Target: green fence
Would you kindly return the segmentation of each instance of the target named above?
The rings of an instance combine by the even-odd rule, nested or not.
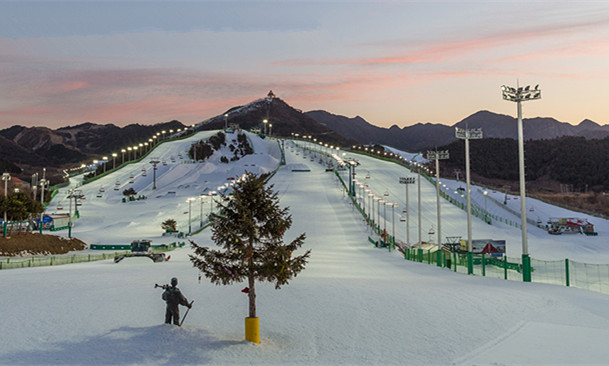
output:
[[[119,255],[130,253],[131,245],[98,245],[92,244],[90,249],[103,250],[108,250],[129,249],[118,252],[110,253],[88,254],[78,254],[63,256],[42,257],[34,258],[8,258],[0,260],[0,270],[7,269],[24,268],[48,266],[87,262],[111,259]],[[185,246],[185,242],[172,242],[174,243],[152,246],[153,251],[158,253],[171,251],[176,248]]]
[[[117,252],[113,253],[90,254],[86,255],[80,254],[76,254],[69,256],[58,256],[34,258],[22,259],[24,258],[8,258],[0,261],[0,270],[9,269],[35,267],[50,266],[77,263],[96,261],[108,259],[111,259],[126,252]]]
[[[531,259],[532,275],[531,282],[545,283],[577,288],[609,294],[609,264],[592,264],[579,262],[567,259],[552,261],[547,261]],[[522,281],[522,267],[521,258],[506,257],[502,258],[494,258],[487,255],[473,255],[474,275],[497,278],[508,280]],[[403,250],[405,259],[422,263],[437,264],[437,255],[441,256],[442,267],[449,268],[455,272],[467,274],[467,255],[463,253],[452,253],[444,251],[425,251],[415,248],[408,248]],[[373,239],[368,239],[374,244]]]
[[[90,247],[91,250],[131,250],[131,244],[91,244]],[[185,244],[185,242],[173,242],[169,244],[151,245],[151,248],[156,252],[172,250],[178,247],[183,247]]]

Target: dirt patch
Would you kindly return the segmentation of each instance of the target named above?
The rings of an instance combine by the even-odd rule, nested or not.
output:
[[[75,238],[70,238],[52,235],[33,233],[21,233],[12,235],[9,237],[0,237],[0,256],[44,255],[53,254],[64,254],[70,251],[84,250],[87,246],[83,241]]]

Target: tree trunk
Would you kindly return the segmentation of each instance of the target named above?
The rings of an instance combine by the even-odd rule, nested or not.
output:
[[[255,301],[256,297],[255,290],[255,279],[253,254],[254,254],[253,238],[250,238],[249,243],[248,249],[250,254],[248,262],[249,269],[248,270],[248,282],[249,290],[248,294],[249,300],[249,318],[256,318],[256,303]]]
[[[255,278],[253,275],[249,275],[251,276],[248,276],[249,286],[249,290],[248,294],[249,298],[249,317],[251,318],[255,318],[256,316],[256,305],[255,298],[256,300],[255,287]]]

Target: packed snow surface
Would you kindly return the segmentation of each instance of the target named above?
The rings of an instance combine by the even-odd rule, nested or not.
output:
[[[308,154],[286,141],[286,163],[270,181],[279,194],[282,207],[289,206],[294,221],[285,241],[306,231],[307,238],[301,252],[312,249],[310,262],[301,274],[277,292],[272,284],[257,284],[257,306],[261,329],[261,345],[244,341],[244,319],[247,315],[248,298],[240,290],[246,285],[213,286],[190,265],[188,246],[170,252],[171,260],[156,264],[146,258],[128,258],[117,264],[110,260],[77,264],[0,271],[2,330],[0,334],[0,365],[69,364],[85,365],[129,364],[184,364],[333,365],[337,364],[484,365],[606,364],[609,357],[609,295],[560,286],[503,280],[458,274],[438,267],[404,260],[400,253],[374,248],[368,241],[369,232],[331,171],[326,173],[324,156]],[[169,217],[177,220],[182,231],[188,231],[188,213],[191,209],[193,231],[198,228],[200,209],[209,214],[209,196],[200,201],[200,195],[217,189],[245,171],[258,173],[275,170],[281,158],[277,141],[249,135],[256,153],[231,164],[219,164],[219,153],[204,163],[187,162],[186,151],[192,142],[209,137],[212,133],[199,133],[196,137],[160,145],[153,154],[168,163],[158,167],[156,191],[152,189],[151,167],[147,160],[80,187],[86,197],[72,233],[90,243],[128,243],[134,239],[151,238],[154,244],[178,240],[161,236],[160,222]],[[570,235],[571,241],[554,237],[545,242],[543,233],[530,228],[530,256],[579,256],[609,263],[609,252],[601,239]],[[359,173],[368,174],[370,187],[401,206],[405,204],[404,187],[397,182],[400,176],[414,174],[395,164],[355,155],[360,160]],[[178,276],[180,289],[194,304],[182,328],[163,324],[165,306],[155,283],[163,284]],[[506,239],[510,255],[519,255],[520,230],[503,224],[488,225],[477,218],[472,226],[476,237]],[[465,212],[443,201],[443,233],[466,236]],[[432,183],[422,181],[423,227],[435,223],[435,192]],[[148,199],[126,203],[120,202],[122,189],[132,186]],[[213,245],[208,228],[190,238],[198,244]],[[609,234],[606,222],[595,218],[600,238]],[[416,217],[416,188],[410,187],[411,216]],[[417,240],[416,219],[412,222],[411,242]],[[294,171],[289,167],[306,165],[311,172]],[[535,209],[555,216],[551,209],[535,204]],[[120,192],[112,189],[116,181],[122,186]],[[58,203],[65,195],[65,189],[55,199]],[[406,230],[401,226],[396,235],[403,236]],[[101,198],[96,197],[101,186],[105,188]],[[135,174],[134,183],[128,183],[130,174]]]

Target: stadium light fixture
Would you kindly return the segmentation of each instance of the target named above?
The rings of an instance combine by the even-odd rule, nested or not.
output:
[[[524,88],[518,87],[517,89],[505,85],[501,86],[503,99],[517,103],[518,127],[519,170],[520,182],[521,223],[522,243],[522,254],[523,276],[523,282],[531,282],[531,272],[530,259],[528,251],[527,232],[526,209],[526,192],[525,183],[524,160],[524,144],[523,133],[522,110],[521,102],[525,101],[541,99],[541,91],[538,83],[532,90],[528,85]]]

